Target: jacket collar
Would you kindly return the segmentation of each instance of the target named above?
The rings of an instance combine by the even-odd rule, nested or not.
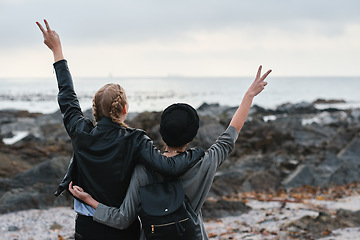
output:
[[[112,118],[107,117],[103,117],[98,121],[97,125],[102,126],[107,126],[111,127],[122,128],[122,126],[118,124],[113,122],[111,119]]]

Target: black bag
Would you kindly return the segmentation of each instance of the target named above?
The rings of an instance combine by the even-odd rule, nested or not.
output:
[[[193,240],[202,239],[201,230],[200,226],[197,220],[197,216],[184,192],[182,184],[180,180],[176,180],[174,181],[168,181],[152,183],[145,186],[140,187],[139,191],[141,203],[139,214],[145,234],[147,240],[153,239],[162,240],[160,239],[173,240]]]

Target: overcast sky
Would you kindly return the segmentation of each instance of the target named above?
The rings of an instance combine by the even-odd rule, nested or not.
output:
[[[273,69],[272,76],[360,76],[360,0],[354,0],[216,0],[183,0],[179,1],[163,0],[108,0],[104,1],[80,0],[64,0],[60,1],[42,0],[0,0],[0,78],[19,77],[46,77],[53,76],[51,51],[43,44],[42,35],[34,22],[47,19],[54,30],[60,35],[64,53],[74,76],[90,77],[159,76],[177,75],[184,76],[251,76],[255,74],[258,65]]]

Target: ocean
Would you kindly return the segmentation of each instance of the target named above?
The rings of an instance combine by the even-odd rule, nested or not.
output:
[[[118,83],[123,86],[127,94],[130,105],[130,112],[155,111],[160,111],[169,105],[176,102],[185,102],[197,108],[204,103],[216,103],[226,106],[238,106],[244,94],[253,81],[253,77],[198,77],[194,78],[172,76],[159,78],[74,78],[74,86],[83,110],[91,108],[93,95],[100,87],[109,82]],[[360,77],[271,77],[267,79],[268,85],[263,92],[254,99],[254,103],[265,108],[274,108],[285,103],[312,102],[318,99],[329,99],[343,100],[347,103],[336,104],[330,106],[341,108],[360,108]],[[0,79],[0,110],[9,109],[26,110],[30,112],[51,113],[59,110],[56,99],[57,89],[56,77],[43,79]],[[330,107],[325,104],[320,107]]]

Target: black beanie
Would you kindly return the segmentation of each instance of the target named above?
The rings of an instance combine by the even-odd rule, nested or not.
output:
[[[179,147],[191,142],[196,135],[199,127],[199,118],[197,113],[195,109],[189,105],[184,103],[177,103],[171,105],[164,110],[161,116],[160,129],[160,133],[164,141],[168,146],[173,147]]]

